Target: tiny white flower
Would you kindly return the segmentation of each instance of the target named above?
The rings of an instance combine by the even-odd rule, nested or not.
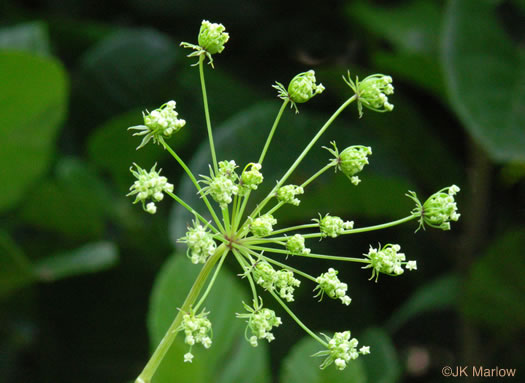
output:
[[[194,356],[193,355],[191,352],[187,352],[189,353],[184,354],[184,362],[191,363],[192,363],[192,360]]]
[[[406,267],[407,270],[417,270],[417,265],[416,261],[408,261],[405,267]]]
[[[362,355],[370,354],[370,346],[364,346],[360,348],[359,351]]]
[[[151,202],[146,205],[146,211],[151,214],[155,214],[157,210],[155,203]]]

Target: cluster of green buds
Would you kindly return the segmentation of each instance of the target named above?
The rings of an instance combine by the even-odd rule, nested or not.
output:
[[[262,165],[258,163],[249,163],[244,169],[241,175],[239,184],[240,190],[240,195],[245,195],[251,190],[257,190],[258,186],[263,182],[264,178],[261,172]]]
[[[275,290],[279,295],[279,296],[288,302],[293,302],[294,298],[293,294],[296,287],[300,287],[301,281],[295,278],[292,271],[283,269],[279,270],[275,270],[268,262],[263,260],[264,261],[258,261],[255,265],[252,272],[256,283],[268,291],[274,292]]]
[[[402,266],[404,265],[407,270],[417,270],[417,265],[416,261],[406,261],[405,254],[399,252],[401,248],[398,244],[388,244],[380,248],[373,248],[371,245],[368,253],[364,254],[370,263],[362,268],[372,268],[372,275],[370,279],[375,279],[376,283],[380,273],[386,274],[392,276],[397,276],[403,274],[404,270]]]
[[[177,242],[186,243],[187,245],[187,255],[193,264],[205,263],[207,259],[215,253],[217,246],[213,238],[213,235],[195,220],[193,223],[193,227],[189,227],[185,237],[180,238]]]
[[[201,182],[208,185],[200,190],[201,196],[209,195],[220,205],[221,209],[227,208],[225,207],[233,201],[233,196],[239,194],[239,186],[236,184],[238,177],[234,170],[236,166],[234,161],[223,161],[219,163],[219,171],[216,175],[210,165],[210,177],[201,175],[202,179]]]
[[[318,285],[314,290],[319,290],[318,294],[315,297],[319,296],[321,301],[325,293],[326,294],[333,299],[340,299],[342,303],[348,306],[351,302],[351,298],[346,294],[348,287],[346,283],[341,282],[337,276],[338,271],[332,268],[328,268],[328,272],[322,274],[315,279]]]
[[[242,314],[236,314],[236,317],[242,319],[247,319],[247,324],[245,336],[250,345],[257,348],[259,338],[260,339],[265,339],[269,342],[275,339],[273,333],[271,332],[272,328],[277,327],[282,324],[281,318],[276,316],[275,312],[273,310],[265,308],[259,306],[258,302],[254,303],[255,308],[250,307],[243,302],[244,308],[249,312]],[[250,330],[251,335],[248,337],[248,330]]]
[[[161,170],[155,171],[156,163],[149,172],[135,164],[136,170],[130,167],[130,170],[137,180],[133,183],[127,196],[131,196],[136,195],[134,204],[140,202],[144,210],[151,214],[155,214],[157,210],[155,203],[161,201],[164,197],[164,192],[169,193],[173,192],[173,185],[167,182],[167,178],[160,175]],[[146,203],[148,198],[156,202],[152,202]]]
[[[207,318],[208,312],[203,311],[197,315],[191,310],[187,313],[183,313],[182,318],[182,323],[178,330],[179,331],[183,331],[185,335],[185,343],[190,346],[190,350],[184,355],[184,362],[192,362],[194,356],[191,352],[192,347],[196,344],[200,343],[207,349],[211,347],[212,343],[211,336],[212,338],[212,324]]]
[[[363,106],[371,110],[378,112],[391,112],[395,106],[388,102],[388,96],[394,93],[394,88],[392,84],[392,77],[381,74],[370,75],[360,82],[357,76],[355,82],[350,78],[350,72],[348,72],[347,77],[343,77],[343,79],[350,88],[355,92],[359,116],[362,117],[363,113]]]
[[[137,132],[132,135],[137,136],[144,136],[137,150],[143,147],[151,140],[155,143],[159,143],[162,138],[170,138],[173,134],[178,132],[181,128],[185,126],[186,120],[178,118],[178,113],[175,109],[176,103],[172,100],[151,112],[143,112],[144,125],[139,125],[128,128],[128,130],[137,130]]]
[[[146,116],[144,128],[140,128],[138,135],[145,135],[140,148],[151,140],[162,145],[186,172],[208,210],[211,220],[206,219],[173,192],[173,186],[153,168],[148,173],[136,165],[136,170],[130,170],[137,179],[128,195],[136,195],[135,203],[140,201],[146,211],[153,213],[157,210],[154,202],[161,201],[165,192],[196,218],[180,241],[188,246],[187,254],[192,263],[203,265],[188,296],[169,330],[136,382],[149,383],[156,369],[178,332],[184,331],[187,345],[200,343],[206,348],[211,345],[211,324],[203,310],[198,316],[194,314],[205,301],[227,256],[233,256],[243,271],[239,275],[249,282],[252,298],[253,308],[243,303],[247,312],[236,316],[247,321],[245,337],[252,346],[257,346],[260,339],[274,340],[272,329],[282,324],[274,311],[263,307],[258,290],[262,289],[274,299],[306,333],[319,342],[324,349],[314,355],[326,357],[320,367],[325,368],[332,364],[339,370],[344,369],[352,360],[371,351],[366,345],[357,350],[358,342],[349,331],[336,332],[332,338],[324,335],[324,340],[299,320],[288,305],[294,298],[295,290],[303,285],[300,277],[314,284],[313,290],[320,301],[326,295],[349,306],[351,299],[347,294],[348,284],[338,279],[338,272],[333,266],[317,277],[283,263],[290,256],[356,263],[372,269],[372,278],[377,282],[379,274],[398,276],[406,270],[417,270],[416,261],[407,261],[398,244],[390,244],[377,248],[371,247],[363,257],[336,256],[318,253],[307,246],[307,240],[332,238],[383,229],[411,221],[418,220],[421,228],[425,225],[446,230],[450,229],[450,221],[457,221],[459,217],[454,196],[460,189],[455,185],[442,189],[421,204],[413,191],[407,195],[416,202],[416,207],[404,218],[382,224],[354,228],[354,222],[328,214],[296,226],[279,227],[276,213],[285,204],[299,206],[300,202],[298,198],[315,179],[331,168],[341,172],[355,185],[361,183],[358,175],[367,164],[372,151],[371,147],[360,145],[349,146],[340,153],[334,141],[328,151],[334,156],[323,167],[299,185],[285,183],[340,113],[353,102],[357,103],[360,117],[364,107],[377,112],[391,111],[393,107],[386,96],[393,93],[392,78],[379,74],[366,77],[363,81],[343,78],[353,92],[319,130],[288,170],[276,182],[275,186],[255,206],[251,212],[247,210],[249,199],[266,177],[261,172],[263,162],[281,118],[289,103],[298,110],[296,104],[305,102],[324,91],[324,86],[318,84],[313,70],[300,73],[291,80],[288,89],[278,82],[274,87],[278,89],[282,104],[258,159],[248,163],[239,175],[236,162],[232,160],[217,162],[204,77],[204,58],[208,57],[212,64],[211,55],[222,52],[229,37],[222,24],[214,24],[204,20],[198,38],[199,46],[182,42],[182,46],[196,50],[188,56],[199,56],[198,62],[206,123],[211,155],[210,174],[198,181],[193,173],[166,141],[172,133],[177,132],[183,124],[174,110],[175,103],[170,101]],[[193,358],[191,349],[183,358],[189,363]],[[219,215],[213,202],[220,208]]]
[[[454,197],[460,190],[459,186],[454,185],[446,187],[433,194],[422,205],[417,197],[416,193],[412,191],[407,192],[407,196],[417,204],[412,213],[418,215],[420,224],[417,230],[421,228],[425,228],[425,224],[429,226],[443,230],[450,230],[450,221],[459,221],[460,215],[457,211],[457,205]]]
[[[320,367],[323,369],[329,366],[333,363],[338,370],[343,370],[349,361],[357,359],[361,355],[365,355],[370,353],[370,346],[365,346],[361,347],[358,352],[357,347],[359,343],[356,338],[351,338],[351,331],[346,331],[342,332],[336,332],[332,338],[330,338],[324,334],[322,334],[326,339],[328,343],[327,349],[316,353],[312,356],[327,356]]]
[[[277,220],[270,214],[266,214],[253,219],[250,225],[250,230],[255,236],[260,237],[264,237],[270,235],[273,231],[273,225],[277,224]]]
[[[303,187],[295,185],[287,185],[280,187],[277,191],[276,196],[279,201],[286,204],[291,204],[295,206],[299,206],[300,200],[296,196],[304,193]]]
[[[353,229],[354,224],[353,221],[344,221],[340,217],[332,216],[328,214],[323,217],[319,214],[320,219],[312,219],[312,221],[317,222],[319,226],[322,237],[328,237],[335,238],[349,230]]]
[[[273,87],[278,90],[278,97],[291,103],[291,107],[295,108],[296,113],[298,113],[297,103],[304,103],[308,101],[316,95],[321,93],[326,89],[321,83],[317,84],[314,70],[309,70],[309,71],[297,74],[290,82],[287,89],[281,83],[277,82]]]
[[[311,249],[305,247],[305,239],[303,235],[299,234],[295,234],[287,239],[286,243],[286,247],[287,249],[291,255],[307,255],[311,253]]]
[[[212,23],[203,19],[198,36],[198,45],[182,42],[180,45],[185,48],[196,50],[187,56],[190,57],[207,57],[209,61],[208,63],[213,67],[213,60],[212,55],[220,53],[224,50],[226,42],[229,40],[229,34],[225,32],[225,28],[222,24]]]
[[[349,178],[352,184],[357,186],[361,181],[357,174],[362,171],[365,165],[369,164],[368,158],[372,153],[371,147],[359,145],[354,145],[346,148],[340,154],[335,141],[331,141],[333,149],[326,147],[322,147],[328,151],[335,157],[332,161],[336,171],[339,170]]]

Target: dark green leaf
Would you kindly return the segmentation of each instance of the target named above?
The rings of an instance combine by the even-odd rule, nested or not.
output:
[[[319,367],[323,361],[323,357],[312,357],[313,354],[324,349],[324,347],[314,339],[308,336],[304,338],[295,345],[284,360],[280,375],[280,382],[285,383],[358,383],[373,382],[372,380],[368,380],[362,360],[371,355],[364,356],[350,362],[344,370],[337,370],[333,364],[322,370]]]
[[[377,383],[393,383],[399,381],[401,373],[401,368],[395,348],[389,335],[383,329],[377,328],[369,328],[359,339],[361,344],[370,346],[370,354],[362,358],[366,373],[370,382]]]
[[[448,309],[454,307],[457,303],[460,290],[460,278],[456,275],[451,274],[443,276],[422,286],[410,296],[406,302],[396,310],[388,322],[387,326],[389,330],[395,332],[407,322],[415,318],[422,313],[434,310],[439,310]]]
[[[32,266],[21,249],[14,243],[7,233],[0,231],[0,298],[2,298],[18,288],[22,287],[34,281],[35,277],[33,273]]]
[[[450,95],[450,103],[469,132],[485,149],[493,159],[502,162],[513,161],[525,161],[525,55],[522,48],[512,42],[498,22],[493,1],[466,1],[454,0],[449,2],[446,13],[442,54],[446,81]]]
[[[464,313],[472,322],[492,328],[499,334],[504,335],[511,334],[524,328],[525,324],[525,285],[525,259],[522,252],[525,247],[525,232],[522,228],[497,237],[487,250],[485,255],[474,264],[466,282],[465,293],[460,307]]]
[[[88,168],[86,164],[72,158],[64,158],[58,163],[56,171],[56,178],[42,183],[37,190],[32,191],[23,205],[21,216],[24,221],[40,228],[60,233],[76,239],[88,239],[100,236],[104,228],[106,217],[112,205],[107,191],[104,185],[93,170]]]
[[[46,26],[40,22],[21,24],[0,29],[0,49],[3,49],[17,51],[25,51],[43,56],[47,56],[50,54],[49,41]]]
[[[379,7],[368,2],[351,2],[348,8],[348,12],[356,21],[375,34],[387,40],[391,43],[400,51],[408,53],[429,54],[433,54],[437,53],[438,43],[438,36],[440,31],[441,19],[441,13],[439,7],[432,1],[417,1],[405,2],[394,7]]]
[[[61,65],[53,59],[35,56],[24,52],[0,52],[0,82],[2,86],[2,91],[0,95],[0,113],[2,120],[0,127],[0,140],[2,147],[0,154],[0,166],[3,178],[9,182],[4,182],[0,196],[0,211],[4,210],[16,203],[22,198],[24,193],[47,169],[53,150],[55,138],[59,127],[65,115],[67,91],[67,80]]]
[[[97,242],[85,245],[75,250],[69,252],[57,254],[41,259],[35,263],[35,273],[41,281],[51,281],[83,274],[96,272],[107,269],[115,265],[118,260],[118,250],[114,243],[108,242]]]
[[[244,336],[245,322],[235,318],[235,312],[243,312],[242,301],[249,302],[238,282],[226,269],[222,269],[204,305],[213,325],[213,345],[208,351],[197,345],[191,350],[195,357],[191,365],[183,364],[183,355],[190,348],[183,343],[183,336],[179,335],[169,353],[168,358],[160,367],[154,382],[172,382],[175,377],[182,382],[244,382],[247,376],[259,377],[255,382],[268,382],[269,372],[265,345],[261,344],[256,348],[246,347]],[[164,266],[157,278],[153,289],[148,317],[148,325],[152,347],[156,347],[176,315],[202,266],[192,264],[185,256],[174,256]]]
[[[79,80],[74,89],[75,93],[78,97],[78,113],[84,124],[90,121],[98,122],[135,107],[158,107],[157,103],[167,102],[165,98],[173,83],[172,79],[176,55],[176,45],[166,36],[153,30],[143,29],[120,31],[103,40],[85,53],[81,61],[79,73]]]

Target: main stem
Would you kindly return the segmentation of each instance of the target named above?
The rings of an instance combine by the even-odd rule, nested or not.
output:
[[[195,281],[183,304],[171,325],[141,373],[134,382],[137,383],[150,383],[153,376],[175,339],[182,321],[183,314],[190,311],[190,309],[197,299],[216,263],[229,249],[225,244],[221,244],[214,253],[207,261],[202,268]]]

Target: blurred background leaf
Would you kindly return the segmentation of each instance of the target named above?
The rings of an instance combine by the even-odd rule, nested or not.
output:
[[[451,106],[470,133],[483,147],[493,159],[499,162],[516,161],[525,162],[525,52],[522,46],[512,41],[499,21],[495,10],[496,2],[486,0],[478,2],[453,0],[449,2],[446,12],[443,39],[442,53],[445,76],[451,99]],[[474,24],[471,20],[479,20]]]
[[[80,274],[96,272],[112,267],[118,261],[118,254],[115,244],[108,242],[98,242],[85,245],[78,249],[65,253],[59,254],[55,254],[49,257],[41,259],[35,264],[35,274],[43,281],[53,281],[61,278],[72,277]]]
[[[0,51],[0,81],[2,88],[0,95],[0,114],[4,118],[0,127],[0,139],[2,146],[0,153],[0,164],[3,176],[8,182],[4,183],[3,191],[0,195],[0,211],[4,211],[20,201],[26,191],[48,168],[54,149],[55,139],[61,124],[65,117],[67,104],[67,76],[59,62],[51,58],[40,57],[26,52]]]
[[[523,272],[525,265],[525,260],[523,256],[523,250],[525,243],[525,231],[521,228],[504,233],[495,238],[493,242],[486,250],[486,254],[474,264],[467,279],[461,307],[467,317],[474,322],[497,330],[503,338],[511,336],[521,331],[525,326],[525,308],[522,304],[525,300],[525,286],[522,282]]]
[[[9,27],[0,28],[0,48],[2,49],[20,51],[25,51],[43,56],[49,56],[51,52],[50,51],[49,40],[46,25],[41,22],[33,22],[31,23],[21,24]]]

